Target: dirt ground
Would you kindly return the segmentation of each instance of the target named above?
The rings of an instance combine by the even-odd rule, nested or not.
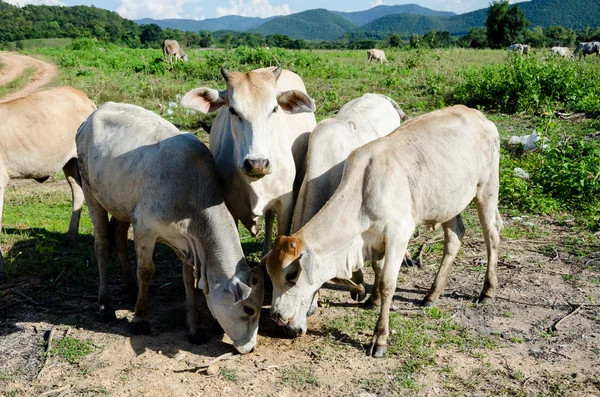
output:
[[[289,340],[268,316],[268,297],[261,315],[258,347],[254,353],[218,361],[216,374],[208,375],[198,367],[226,353],[234,352],[228,337],[215,337],[205,346],[193,346],[187,341],[183,287],[176,255],[160,255],[156,262],[156,275],[149,292],[152,333],[148,336],[130,336],[128,327],[133,315],[115,266],[109,282],[118,307],[116,322],[102,325],[96,321],[95,297],[97,285],[92,246],[89,247],[89,276],[67,270],[51,280],[40,277],[14,277],[0,284],[0,390],[7,396],[103,396],[378,396],[401,395],[444,396],[450,395],[583,396],[600,396],[600,248],[592,234],[593,245],[585,238],[574,238],[573,229],[568,220],[558,223],[549,218],[505,217],[506,229],[501,244],[499,274],[501,287],[494,304],[483,306],[472,303],[482,286],[485,263],[485,249],[473,211],[468,210],[466,216],[467,234],[439,307],[457,324],[478,336],[492,337],[496,342],[494,346],[469,349],[435,346],[434,362],[415,373],[415,383],[407,389],[394,382],[394,372],[407,366],[406,358],[391,354],[381,360],[365,356],[365,344],[373,328],[361,330],[359,338],[328,331],[327,324],[343,315],[360,316],[367,311],[354,302],[343,288],[327,284],[322,291],[323,306],[309,321],[309,333],[303,337]],[[414,237],[413,252],[419,252],[420,242],[428,242],[423,250],[423,267],[401,269],[393,307],[401,319],[422,312],[418,304],[434,276],[441,256],[440,244],[441,232],[422,233]],[[77,339],[93,341],[93,352],[72,364],[57,355],[45,356],[46,341],[51,330],[54,344],[66,335]],[[199,296],[206,328],[212,324],[203,297]],[[54,189],[67,189],[65,181],[55,183]],[[372,269],[366,268],[367,284],[372,282]],[[36,182],[18,182],[23,189]],[[562,319],[553,333],[548,329]]]
[[[0,103],[25,96],[34,92],[48,83],[58,76],[58,71],[57,66],[31,57],[9,52],[0,52],[0,60],[4,65],[0,74],[0,86],[16,79],[26,69],[30,67],[35,67],[35,72],[32,79],[23,88],[0,99]]]

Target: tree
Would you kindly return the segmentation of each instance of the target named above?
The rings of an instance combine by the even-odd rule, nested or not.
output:
[[[488,46],[487,35],[487,30],[483,27],[476,27],[472,28],[466,36],[462,38],[462,42],[468,47],[473,48],[484,48]]]
[[[140,35],[140,42],[147,46],[157,45],[155,44],[159,42],[159,38],[161,34],[162,30],[158,25],[154,24],[145,25]]]
[[[401,37],[397,34],[394,34],[389,37],[389,43],[390,47],[400,47],[402,43]]]
[[[489,44],[492,48],[497,48],[504,47],[517,42],[522,41],[525,37],[526,28],[529,24],[523,12],[517,4],[511,7],[508,0],[500,0],[492,3],[488,9],[488,14],[486,22],[487,32],[487,37]]]

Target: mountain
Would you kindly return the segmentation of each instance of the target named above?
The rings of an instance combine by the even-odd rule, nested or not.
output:
[[[134,20],[139,24],[156,24],[162,28],[167,28],[176,29],[184,31],[195,31],[208,30],[210,31],[225,30],[246,31],[250,29],[255,28],[276,17],[263,18],[253,17],[246,17],[234,15],[223,16],[223,17],[201,20],[179,19],[172,19],[156,20],[149,18]]]
[[[373,38],[383,38],[393,33],[400,33],[405,35],[414,34],[423,34],[432,30],[441,31],[447,31],[454,35],[466,35],[471,28],[484,26],[487,18],[487,8],[463,14],[452,16],[428,16],[404,14],[388,15],[372,21],[351,33],[355,36],[363,36]],[[527,2],[517,3],[525,14],[530,23],[530,28],[537,26],[547,27],[557,25],[569,28],[579,29],[588,26],[595,27],[600,25],[600,1],[596,0],[534,0]]]
[[[296,39],[319,40],[331,40],[339,38],[349,31],[356,29],[358,26],[342,17],[324,9],[315,9],[285,16],[281,16],[265,23],[256,28],[251,30],[251,32],[260,33],[264,35],[279,34],[286,35],[291,38]]]
[[[408,4],[404,5],[396,5],[390,6],[384,5],[380,5],[367,10],[352,12],[331,11],[331,12],[343,17],[349,21],[359,26],[364,25],[374,20],[388,15],[404,13],[405,14],[413,14],[429,16],[452,16],[457,14],[451,12],[437,11],[414,4]]]

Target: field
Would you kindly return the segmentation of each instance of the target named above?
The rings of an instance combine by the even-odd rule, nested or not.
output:
[[[156,275],[150,290],[151,336],[130,336],[127,328],[134,314],[123,290],[116,261],[112,262],[110,284],[118,309],[118,321],[107,325],[96,322],[97,272],[94,259],[92,226],[85,208],[76,246],[62,246],[70,217],[70,190],[60,173],[41,185],[33,181],[12,181],[6,190],[1,245],[9,277],[0,287],[0,392],[6,396],[53,395],[90,396],[297,396],[449,396],[591,396],[600,394],[600,143],[583,137],[600,130],[600,59],[589,57],[583,62],[550,59],[542,49],[530,59],[508,58],[504,50],[399,50],[388,53],[389,64],[367,64],[365,51],[295,51],[253,49],[189,51],[190,62],[170,68],[161,59],[161,51],[123,49],[78,39],[66,48],[28,48],[23,52],[59,66],[59,77],[49,85],[72,85],[85,91],[98,105],[110,100],[137,104],[151,110],[207,142],[202,125],[210,124],[213,116],[202,116],[177,106],[181,95],[200,85],[224,89],[220,66],[239,71],[279,64],[300,74],[317,105],[317,121],[333,116],[342,105],[368,91],[393,97],[411,118],[457,102],[481,108],[498,127],[502,137],[501,212],[506,223],[501,240],[499,274],[501,288],[494,304],[482,306],[472,302],[482,286],[485,269],[485,248],[474,208],[465,210],[466,235],[439,308],[424,310],[418,305],[434,277],[442,254],[442,232],[417,231],[411,244],[412,255],[422,257],[421,267],[402,268],[393,305],[391,344],[384,359],[369,359],[364,352],[379,312],[360,307],[342,287],[325,284],[319,311],[309,319],[308,335],[289,340],[268,316],[270,297],[266,297],[259,332],[259,344],[255,353],[219,361],[209,375],[202,365],[233,349],[228,338],[214,337],[207,346],[194,346],[187,342],[180,264],[170,249],[159,245],[155,253]],[[548,147],[529,154],[505,144],[509,136],[531,134],[535,129]],[[253,240],[240,225],[240,236],[247,259],[255,266],[259,263],[262,234]],[[0,94],[13,93],[29,83],[32,72],[25,70],[17,80],[0,85]],[[199,296],[206,327],[212,326],[203,298]],[[531,174],[527,180],[514,176],[515,166]],[[366,268],[367,284],[372,282],[371,267]]]

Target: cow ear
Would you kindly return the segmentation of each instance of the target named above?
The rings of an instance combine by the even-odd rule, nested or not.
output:
[[[182,107],[196,110],[205,113],[210,113],[217,110],[226,104],[227,95],[227,91],[220,91],[213,89],[203,87],[192,90],[185,94],[181,100],[180,103]]]
[[[306,252],[300,257],[299,262],[300,266],[308,283],[312,285],[314,280],[313,276],[315,265],[315,254],[312,248],[307,243],[305,244]]]
[[[228,290],[233,294],[234,298],[234,304],[235,304],[248,298],[252,292],[252,288],[243,283],[240,279],[235,276],[229,281]]]
[[[282,67],[280,66],[273,70],[273,74],[275,78],[276,82],[278,80],[282,72]]]
[[[271,253],[271,251],[268,252],[268,253],[263,256],[260,262],[260,266],[262,267],[266,267],[269,256]]]
[[[313,99],[306,94],[298,90],[289,90],[289,91],[278,92],[277,100],[282,109],[286,112],[291,114],[304,113],[310,113],[315,111],[315,105]]]

